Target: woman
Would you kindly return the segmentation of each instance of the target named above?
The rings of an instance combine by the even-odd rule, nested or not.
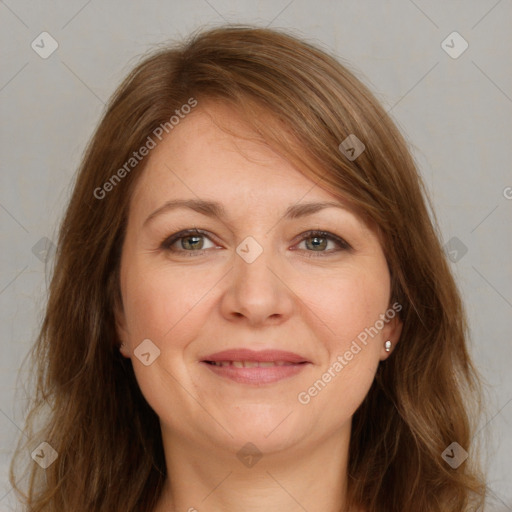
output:
[[[135,68],[116,92],[86,152],[62,226],[45,320],[33,355],[39,366],[38,394],[26,427],[32,455],[27,503],[29,511],[278,511],[480,511],[486,493],[471,441],[480,387],[466,347],[467,327],[461,300],[427,209],[428,199],[402,136],[365,86],[332,57],[302,41],[278,31],[248,27],[223,27],[195,34],[188,42],[153,53]],[[44,428],[36,434],[30,426],[49,407]]]

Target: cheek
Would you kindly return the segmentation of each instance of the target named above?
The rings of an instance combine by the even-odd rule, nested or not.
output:
[[[317,414],[330,416],[332,425],[342,424],[353,414],[362,402],[371,386],[378,366],[381,350],[381,334],[367,334],[387,309],[390,289],[389,274],[384,260],[379,260],[372,265],[348,267],[341,272],[331,274],[330,279],[315,280],[320,286],[313,288],[315,292],[311,293],[310,281],[303,283],[303,291],[308,290],[308,304],[316,315],[320,317],[324,325],[322,340],[328,356],[299,396],[299,402]]]
[[[146,272],[138,272],[137,269],[130,270],[130,275],[125,281],[123,290],[125,301],[125,312],[128,328],[133,342],[140,338],[148,338],[156,340],[163,334],[166,322],[165,310],[172,299],[171,294],[166,294],[164,288],[158,286]],[[167,318],[167,329],[171,327],[172,318]]]
[[[324,326],[330,345],[341,350],[362,332],[374,324],[387,309],[390,289],[389,277],[385,268],[380,265],[374,265],[373,268],[348,267],[338,272],[331,272],[327,275],[310,276],[300,281],[300,297]]]
[[[179,340],[187,341],[200,327],[201,323],[194,319],[201,309],[201,300],[215,284],[211,271],[208,276],[198,272],[180,272],[162,265],[150,265],[142,258],[127,262],[122,288],[125,308],[125,314],[130,337],[134,341],[145,338],[154,339],[156,344],[164,348],[165,341],[172,337],[174,345],[180,346]]]

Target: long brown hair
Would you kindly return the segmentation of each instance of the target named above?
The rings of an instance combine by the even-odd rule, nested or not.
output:
[[[404,139],[372,94],[347,66],[307,42],[280,31],[236,25],[200,31],[186,41],[154,51],[137,65],[116,91],[86,151],[60,231],[45,318],[32,355],[37,368],[37,388],[25,431],[30,440],[28,449],[33,449],[42,441],[48,442],[59,455],[45,471],[31,460],[27,490],[17,489],[30,511],[79,512],[98,510],[149,511],[155,506],[167,475],[158,418],[140,393],[130,361],[119,355],[114,312],[121,305],[118,270],[131,194],[148,158],[128,168],[125,163],[163,126],[171,133],[170,119],[184,104],[209,100],[225,101],[243,115],[256,133],[321,186],[342,197],[379,229],[392,280],[392,301],[400,302],[403,327],[400,342],[391,357],[380,365],[370,391],[353,418],[349,465],[349,500],[369,512],[423,511],[427,512],[480,510],[486,493],[471,440],[479,402],[479,381],[467,351],[468,328],[461,299],[439,240],[439,232],[431,204]],[[471,454],[457,469],[450,467],[440,455],[454,441]],[[366,147],[356,159],[348,158],[339,143],[354,134]],[[27,455],[27,446],[19,444],[19,459]],[[11,481],[16,487],[15,460],[11,468]],[[36,431],[34,425],[42,420],[44,425]]]

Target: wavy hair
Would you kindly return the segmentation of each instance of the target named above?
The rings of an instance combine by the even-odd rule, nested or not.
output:
[[[349,202],[357,212],[377,226],[391,275],[392,298],[403,306],[400,315],[403,325],[401,340],[391,357],[379,365],[372,387],[353,417],[348,470],[349,503],[368,512],[447,512],[481,510],[486,491],[472,439],[481,401],[480,379],[468,353],[468,327],[462,300],[440,243],[440,234],[428,194],[404,139],[386,111],[348,65],[302,39],[283,31],[236,25],[199,30],[183,41],[158,48],[142,59],[117,88],[85,152],[60,229],[44,319],[31,355],[37,377],[25,431],[30,443],[20,443],[11,466],[11,481],[29,512],[146,511],[153,509],[162,491],[166,471],[158,417],[141,395],[130,361],[119,354],[114,312],[120,306],[119,265],[131,194],[148,158],[127,170],[126,163],[163,125],[170,132],[169,120],[188,100],[225,102],[241,113],[259,136],[321,186]],[[47,441],[59,455],[45,471],[32,461],[22,469],[18,464],[40,441]],[[471,454],[459,468],[453,470],[440,455],[454,440]],[[366,147],[358,159],[348,159],[339,144],[353,133]],[[23,490],[16,471],[30,475]],[[111,181],[125,165],[122,180]],[[107,195],[98,192],[110,180]]]

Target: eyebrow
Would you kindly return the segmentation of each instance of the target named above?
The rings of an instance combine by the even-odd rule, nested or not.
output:
[[[144,226],[146,225],[156,217],[164,213],[181,208],[187,208],[205,215],[216,218],[223,219],[227,217],[226,211],[222,204],[217,202],[198,199],[177,199],[168,201],[149,215],[144,222]],[[334,202],[311,202],[309,203],[296,204],[288,207],[283,216],[284,219],[295,219],[313,214],[326,208],[334,207],[348,211],[348,208],[340,203]]]

